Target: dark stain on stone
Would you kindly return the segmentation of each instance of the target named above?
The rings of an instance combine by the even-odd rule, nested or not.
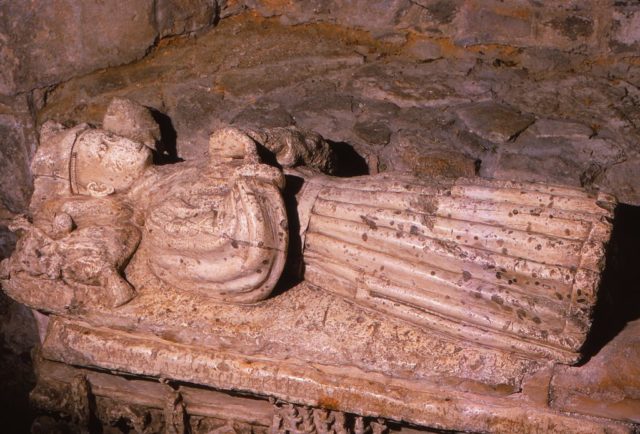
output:
[[[367,224],[367,226],[373,230],[376,230],[377,228],[377,224],[370,218],[366,216],[362,215],[360,217],[365,224]]]
[[[566,37],[575,42],[578,38],[589,37],[593,32],[593,23],[590,19],[573,15],[563,19],[559,18],[552,20],[549,24],[554,28],[558,30]]]
[[[447,24],[451,22],[456,15],[458,9],[458,5],[456,3],[449,0],[440,0],[428,5],[425,8],[433,18],[443,24]]]
[[[492,295],[491,298],[491,300],[499,305],[503,305],[504,304],[504,300],[500,297],[497,295]]]

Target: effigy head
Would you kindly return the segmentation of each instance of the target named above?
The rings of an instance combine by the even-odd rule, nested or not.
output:
[[[78,194],[98,197],[125,191],[133,184],[152,163],[152,151],[141,143],[101,129],[96,129],[84,124],[71,128],[66,128],[56,122],[46,122],[41,129],[40,144],[31,166],[35,184],[35,194],[56,195],[68,195]]]
[[[70,185],[72,192],[80,194],[89,194],[93,196],[102,196],[117,192],[126,191],[142,174],[152,163],[152,151],[141,143],[102,130],[90,129],[78,135],[69,157],[69,163]]]

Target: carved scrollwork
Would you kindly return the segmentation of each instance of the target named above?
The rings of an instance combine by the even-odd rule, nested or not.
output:
[[[283,402],[276,400],[272,400],[274,408],[274,413],[270,434],[382,434],[387,432],[387,427],[383,419],[365,417],[346,413],[339,411],[320,408],[315,408]]]

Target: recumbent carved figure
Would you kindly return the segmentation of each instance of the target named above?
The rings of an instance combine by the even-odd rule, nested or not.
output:
[[[332,163],[330,146],[319,135],[290,128],[258,130],[221,129],[210,136],[210,160],[153,167],[151,149],[138,137],[133,139],[85,124],[70,128],[50,122],[42,127],[40,147],[32,164],[36,187],[31,205],[32,221],[18,217],[11,228],[23,232],[14,255],[2,264],[3,287],[14,298],[39,310],[54,306],[72,311],[96,304],[118,307],[135,297],[136,288],[158,279],[187,293],[197,293],[223,302],[254,303],[267,298],[284,272],[290,233],[282,191],[286,176],[301,178],[304,184],[295,199],[301,247],[305,281],[358,303],[448,335],[526,354],[573,363],[589,329],[610,223],[613,199],[605,195],[593,197],[577,188],[475,179],[421,179],[407,174],[383,174],[345,179],[328,176]],[[274,153],[281,169],[260,163],[258,145]]]

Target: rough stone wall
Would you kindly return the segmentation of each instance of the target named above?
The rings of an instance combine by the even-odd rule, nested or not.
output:
[[[39,0],[33,1],[20,0],[0,3],[0,81],[0,94],[14,94],[63,82],[71,77],[81,75],[98,69],[127,63],[143,57],[160,37],[195,31],[212,24],[216,18],[217,4],[214,0],[115,0],[111,1],[91,0],[79,2],[71,0]]]
[[[323,21],[366,30],[377,36],[406,36],[421,41],[418,48],[431,55],[440,50],[439,55],[446,56],[446,47],[497,44],[518,47],[544,47],[601,57],[616,55],[638,56],[640,48],[640,3],[634,0],[619,1],[609,0],[538,1],[533,0],[367,0],[117,0],[106,2],[95,0],[77,2],[68,0],[34,1],[19,0],[0,3],[0,94],[10,95],[56,84],[98,69],[131,62],[144,56],[160,38],[197,31],[214,24],[217,20],[249,8],[265,17],[277,16],[285,24],[298,24]]]
[[[406,34],[421,40],[429,40],[441,49],[443,45],[465,46],[495,44],[519,47],[544,47],[601,57],[620,54],[637,56],[640,45],[640,5],[637,1],[589,0],[509,0],[358,0],[245,0],[244,4],[266,17],[277,16],[286,24],[296,24],[318,21],[326,21],[370,31],[375,34],[396,33]],[[438,48],[428,47],[427,51],[431,54]]]
[[[512,47],[534,47],[591,56],[596,61],[613,56],[638,57],[640,53],[640,4],[636,1],[592,0],[552,1],[516,0],[506,2],[498,0],[115,0],[106,2],[99,0],[76,1],[66,0],[19,0],[0,3],[0,126],[0,156],[1,217],[24,210],[30,191],[29,160],[37,144],[31,114],[41,105],[47,88],[96,70],[132,62],[143,57],[163,38],[199,31],[215,24],[218,20],[249,9],[264,17],[278,17],[283,24],[327,22],[365,30],[381,41],[405,40],[413,57],[427,61],[456,54],[460,48],[479,45],[502,45]]]

